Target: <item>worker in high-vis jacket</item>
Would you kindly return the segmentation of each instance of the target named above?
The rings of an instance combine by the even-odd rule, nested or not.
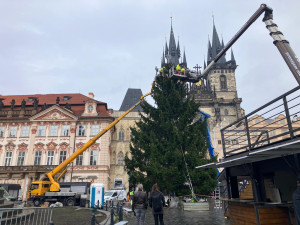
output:
[[[177,74],[181,74],[181,68],[179,64],[176,66],[176,68]]]
[[[134,191],[132,189],[130,192],[130,202],[132,206],[133,195],[134,197]]]
[[[185,75],[185,69],[183,67],[181,70],[181,75]]]

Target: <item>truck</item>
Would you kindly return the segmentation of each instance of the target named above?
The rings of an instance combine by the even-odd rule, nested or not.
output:
[[[87,196],[77,191],[66,191],[60,188],[59,179],[67,172],[67,168],[80,154],[86,150],[98,140],[102,136],[108,131],[112,128],[122,119],[143,101],[145,97],[152,94],[155,83],[154,81],[150,92],[142,96],[138,102],[125,112],[121,116],[115,120],[86,143],[81,148],[76,151],[69,157],[47,174],[48,180],[41,180],[33,181],[30,186],[27,196],[28,201],[32,201],[34,206],[38,207],[45,202],[60,202],[67,206],[72,206],[80,202],[81,198],[83,197],[87,198]]]

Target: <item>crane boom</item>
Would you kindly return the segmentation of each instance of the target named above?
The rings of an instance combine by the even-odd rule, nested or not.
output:
[[[213,66],[240,37],[258,18],[261,14],[265,12],[264,16],[263,21],[266,25],[266,27],[270,32],[271,37],[274,39],[274,44],[278,49],[288,66],[300,86],[300,65],[299,61],[297,57],[282,33],[279,30],[277,26],[273,21],[273,9],[269,7],[265,4],[261,4],[259,8],[250,18],[243,26],[234,36],[224,47],[211,62],[204,70],[201,76],[204,77],[209,71]],[[196,85],[201,85],[201,79]]]
[[[114,126],[130,112],[141,103],[144,99],[144,98],[153,93],[153,89],[155,82],[155,80],[152,84],[152,87],[150,92],[142,96],[138,102],[120,116],[95,136],[86,143],[84,145],[81,149],[79,149],[68,158],[50,172],[47,175],[51,183],[50,190],[55,192],[60,190],[60,186],[56,179],[55,181],[54,176],[63,171],[63,173],[65,172],[65,168],[77,158],[78,156],[92,145],[102,136]]]

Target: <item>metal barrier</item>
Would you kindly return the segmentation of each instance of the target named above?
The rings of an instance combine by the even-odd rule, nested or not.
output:
[[[0,211],[0,225],[47,225],[51,224],[52,220],[52,208],[1,208]]]
[[[110,211],[110,225],[114,225],[115,223],[115,217],[117,217],[120,222],[117,224],[127,224],[127,221],[123,221],[123,205],[118,202],[117,203],[115,206],[113,201],[111,201],[108,205],[106,202],[103,208],[107,211],[111,210]]]
[[[221,130],[222,141],[224,157],[227,157],[239,153],[252,150],[262,146],[289,139],[292,139],[300,135],[300,112],[300,86],[297,87],[266,104],[247,115],[233,123],[227,126]]]

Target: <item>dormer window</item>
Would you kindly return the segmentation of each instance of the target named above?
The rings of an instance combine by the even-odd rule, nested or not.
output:
[[[73,97],[69,96],[64,96],[63,99],[65,101],[67,101],[71,99]]]
[[[28,102],[33,102],[35,98],[36,97],[28,97]]]
[[[91,112],[93,111],[93,106],[91,105],[88,106],[88,111]]]

